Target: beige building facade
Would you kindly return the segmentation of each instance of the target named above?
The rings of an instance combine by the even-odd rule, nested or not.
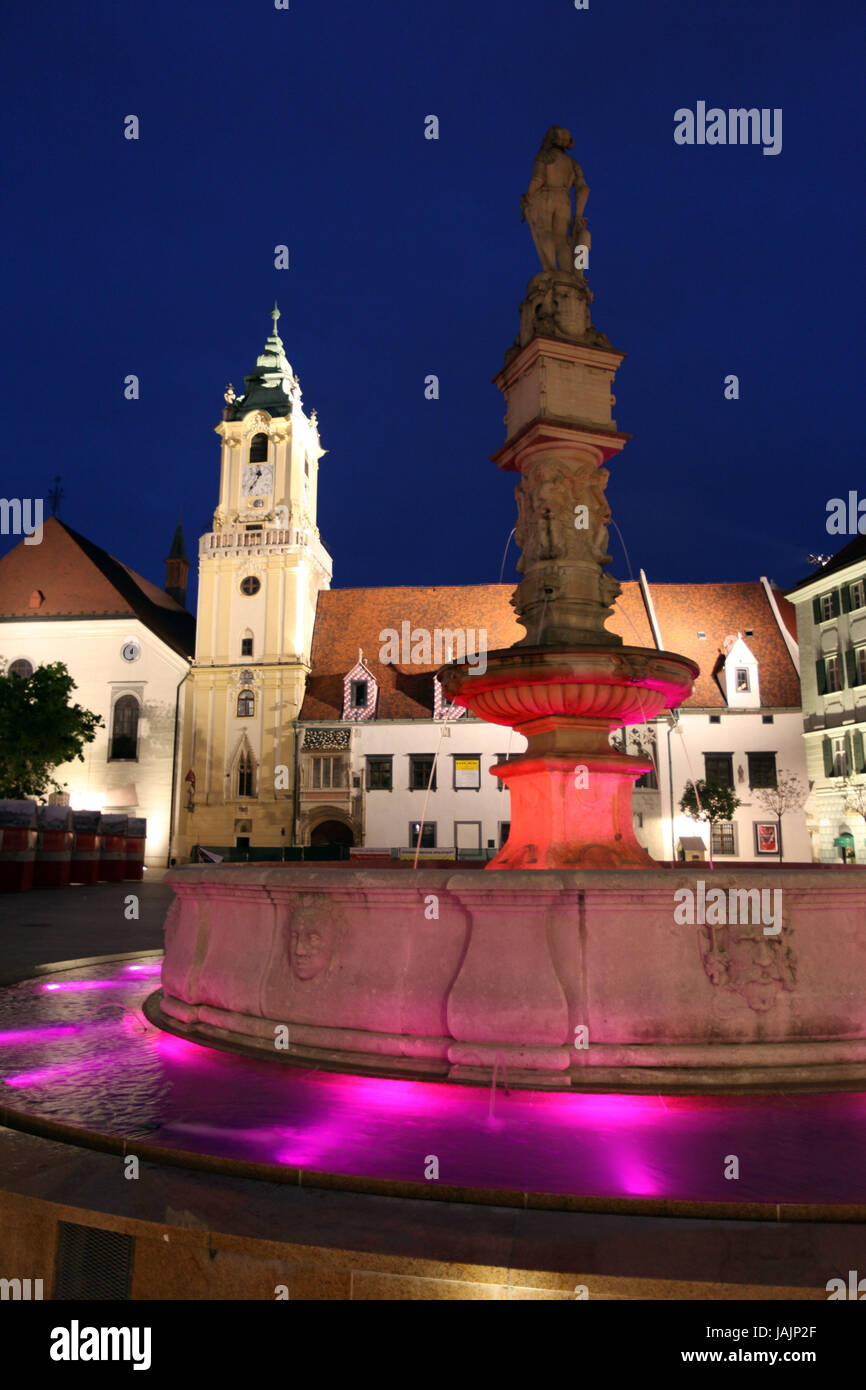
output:
[[[222,422],[215,428],[221,442],[219,492],[211,530],[200,538],[196,652],[184,695],[173,856],[182,863],[199,843],[211,848],[291,845],[295,768],[295,724],[304,696],[318,592],[329,587],[333,566],[316,527],[319,460],[323,455],[315,412],[304,413],[298,379],[290,366],[277,330],[278,310],[273,310],[274,327],[240,398],[229,385]]]

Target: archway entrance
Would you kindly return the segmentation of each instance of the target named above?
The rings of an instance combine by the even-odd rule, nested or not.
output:
[[[341,845],[339,846],[353,846],[355,842],[352,829],[341,821],[329,820],[319,824],[311,831],[310,840],[310,846]]]

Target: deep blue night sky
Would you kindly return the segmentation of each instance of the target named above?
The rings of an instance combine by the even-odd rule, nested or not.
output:
[[[158,583],[180,505],[191,556],[218,500],[218,424],[229,379],[239,394],[268,333],[276,295],[286,351],[322,429],[319,522],[338,586],[495,582],[514,515],[513,481],[488,461],[504,439],[502,398],[490,383],[517,331],[519,302],[538,263],[519,206],[542,135],[552,122],[569,126],[588,183],[594,321],[627,356],[615,384],[617,426],[634,437],[612,469],[608,495],[632,561],[655,581],[771,578],[786,586],[808,573],[807,552],[842,548],[824,529],[827,499],[866,486],[862,447],[862,16],[856,0],[728,0],[724,4],[596,0],[582,13],[568,0],[437,0],[437,4],[293,0],[287,13],[266,0],[67,5],[51,0],[7,15],[4,71],[6,418],[0,496],[43,496],[55,472],[63,476],[62,520]],[[675,109],[707,105],[783,108],[783,152],[765,157],[759,147],[678,147],[673,138]],[[124,401],[125,374],[141,377],[141,400]],[[629,577],[620,544],[612,531],[613,573]],[[741,400],[724,400],[723,377],[739,374]],[[440,375],[441,399],[424,400],[425,374]],[[290,270],[274,269],[274,245],[289,244]],[[140,117],[141,139],[124,140],[124,116]],[[440,117],[439,142],[424,140],[425,115]]]

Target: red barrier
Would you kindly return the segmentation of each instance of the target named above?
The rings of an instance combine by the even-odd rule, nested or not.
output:
[[[70,881],[71,863],[74,836],[73,827],[73,814],[69,806],[44,806],[38,808],[38,839],[33,883],[35,887],[67,887]]]
[[[119,814],[110,814],[102,816],[102,842],[98,876],[100,882],[119,882],[124,879],[126,867],[126,842],[128,823],[128,816]]]
[[[128,880],[143,880],[146,837],[146,818],[129,818],[126,840],[126,854],[124,878]]]
[[[36,803],[29,800],[15,801],[0,801],[0,891],[27,891],[33,886],[37,836]]]

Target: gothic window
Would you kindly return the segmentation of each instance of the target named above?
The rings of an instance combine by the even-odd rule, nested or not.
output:
[[[249,690],[243,690],[238,694],[237,707],[237,717],[242,718],[253,717],[255,712],[255,699],[253,691]]]
[[[138,701],[133,695],[123,695],[114,704],[109,760],[136,760],[140,709]]]
[[[314,789],[327,789],[340,787],[342,780],[342,760],[338,757],[323,756],[312,758],[312,784]]]
[[[249,463],[259,463],[266,462],[268,457],[268,436],[263,433],[258,433],[251,440],[249,455]]]
[[[252,755],[249,750],[245,750],[241,755],[238,761],[237,774],[237,792],[238,798],[246,798],[254,796],[254,773]]]
[[[33,673],[33,666],[27,659],[18,659],[10,664],[9,669],[9,674],[15,675],[24,680],[29,679]]]

